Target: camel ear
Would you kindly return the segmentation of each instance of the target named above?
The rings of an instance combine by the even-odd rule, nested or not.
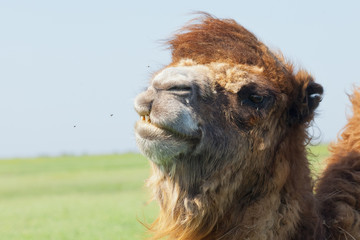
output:
[[[313,119],[315,110],[318,106],[322,99],[323,89],[321,85],[314,82],[312,78],[308,75],[307,81],[302,82],[300,89],[300,93],[292,106],[289,111],[289,121],[290,125],[301,124],[309,122]]]

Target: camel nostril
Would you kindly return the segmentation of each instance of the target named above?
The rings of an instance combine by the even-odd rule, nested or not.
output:
[[[148,91],[145,91],[137,96],[134,102],[134,107],[136,112],[141,116],[145,116],[150,114],[152,106],[152,103],[154,99],[154,97],[152,93]]]

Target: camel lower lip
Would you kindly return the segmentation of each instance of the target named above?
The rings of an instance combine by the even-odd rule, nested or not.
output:
[[[135,130],[138,136],[145,139],[152,140],[165,140],[171,138],[189,139],[193,139],[196,137],[194,136],[190,136],[182,134],[173,130],[168,129],[157,126],[152,123],[141,120],[137,122],[135,126]]]
[[[171,137],[171,133],[164,129],[156,126],[155,125],[148,122],[142,121],[141,120],[136,123],[135,128],[136,133],[142,138],[150,140],[153,140],[157,139],[157,140],[161,139],[165,139]]]

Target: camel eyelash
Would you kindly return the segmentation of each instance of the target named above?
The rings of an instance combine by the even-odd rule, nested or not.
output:
[[[271,93],[272,92],[267,89],[262,89],[258,86],[255,84],[248,84],[250,85],[243,86],[237,94],[241,106],[245,106],[244,105],[252,107],[258,110],[260,109],[269,107],[273,101],[272,100],[273,98]]]
[[[273,100],[272,96],[268,94],[264,95],[258,94],[250,94],[246,96],[239,96],[240,105],[243,106],[248,106],[254,108],[258,110],[260,109],[267,108],[272,105]]]

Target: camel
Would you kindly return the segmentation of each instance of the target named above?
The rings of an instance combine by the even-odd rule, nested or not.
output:
[[[147,89],[135,98],[135,109],[141,118],[135,125],[136,142],[142,153],[150,160],[152,171],[148,184],[160,208],[159,216],[149,228],[153,234],[152,239],[205,240],[274,239],[278,240],[335,239],[360,239],[360,103],[359,88],[353,95],[353,115],[338,142],[333,145],[328,167],[315,186],[309,167],[307,144],[311,138],[308,129],[315,115],[315,111],[322,99],[323,87],[305,70],[296,70],[279,52],[273,52],[247,30],[233,20],[221,19],[205,14],[179,31],[168,43],[172,52],[172,62],[153,76]]]

